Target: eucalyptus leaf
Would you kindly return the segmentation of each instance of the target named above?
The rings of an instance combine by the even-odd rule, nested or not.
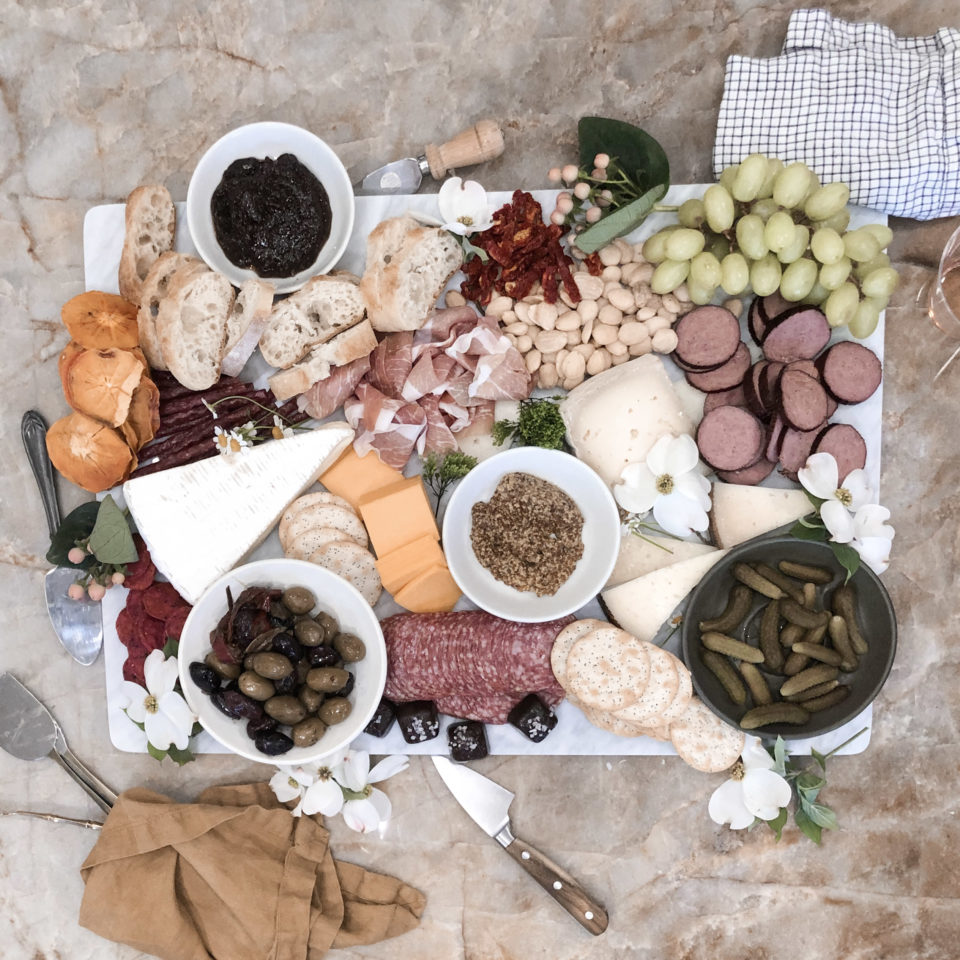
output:
[[[87,540],[94,528],[100,507],[99,503],[94,500],[80,505],[64,518],[55,534],[52,536],[50,546],[46,555],[46,560],[53,565],[71,567],[77,569],[87,569],[96,562],[94,557],[89,555],[79,564],[73,564],[67,558],[68,552],[80,541]]]
[[[810,840],[819,845],[821,841],[822,830],[821,826],[814,822],[803,810],[798,808],[795,812],[794,817],[797,826]]]
[[[860,566],[861,560],[859,553],[847,544],[842,544],[831,541],[829,545],[841,566],[847,571],[846,582],[856,573]]]
[[[827,538],[827,532],[825,527],[811,527],[800,521],[790,530],[790,535],[800,540],[809,541],[825,542]]]
[[[665,152],[657,140],[641,128],[624,121],[599,117],[582,117],[578,125],[578,133],[580,166],[589,171],[594,167],[594,157],[599,153],[605,153],[615,159],[643,193],[660,184],[670,184],[669,162]]]
[[[115,565],[134,563],[138,558],[138,553],[126,518],[111,496],[107,495],[101,503],[93,529],[90,535],[89,546],[90,551],[100,563]]]
[[[147,744],[147,750],[150,756],[161,762],[167,754],[167,751],[161,750],[148,741]]]
[[[814,824],[821,828],[828,829],[835,829],[837,826],[837,819],[835,814],[828,806],[813,802],[808,802],[801,798],[801,812],[805,813]]]
[[[783,807],[774,819],[765,821],[772,831],[774,832],[776,841],[779,842],[782,835],[782,831],[788,820],[788,811],[786,807]]]
[[[578,235],[576,241],[576,246],[587,254],[593,253],[616,238],[629,233],[644,222],[656,203],[664,196],[669,186],[665,182],[653,187],[639,198],[607,215]]]

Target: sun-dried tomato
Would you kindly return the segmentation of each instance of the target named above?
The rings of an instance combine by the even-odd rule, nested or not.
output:
[[[602,272],[603,268],[603,264],[597,251],[587,256],[583,262],[584,265],[592,276],[599,276]]]
[[[580,294],[569,268],[573,262],[564,252],[559,241],[564,232],[562,226],[544,223],[541,205],[528,193],[517,189],[509,202],[494,213],[492,227],[470,238],[471,242],[487,254],[487,261],[475,256],[464,265],[465,280],[461,285],[461,292],[467,298],[485,307],[497,292],[519,300],[528,295],[539,280],[546,302],[556,302],[561,283],[572,303],[580,302]]]

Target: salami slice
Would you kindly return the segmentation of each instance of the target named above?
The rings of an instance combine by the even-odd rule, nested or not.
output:
[[[740,342],[731,358],[720,366],[713,370],[702,372],[686,372],[686,379],[691,386],[708,393],[718,391],[730,390],[743,382],[745,376],[750,368],[751,360],[749,350],[745,344]]]
[[[764,354],[767,359],[786,363],[815,357],[830,339],[830,327],[823,313],[813,307],[799,306],[781,315],[780,319],[772,326],[768,327],[762,346]]]
[[[741,470],[733,471],[717,471],[718,478],[724,482],[742,485],[755,485],[760,483],[775,469],[776,462],[764,458],[759,460],[754,464]]]
[[[780,404],[785,420],[795,429],[805,431],[817,429],[826,422],[828,411],[828,399],[825,391],[818,380],[799,370],[788,368],[782,372],[779,382],[780,390]]]
[[[704,305],[695,308],[684,315],[674,327],[678,340],[674,355],[688,366],[705,370],[725,363],[733,357],[740,345],[740,328],[738,319],[730,311],[718,306]]]
[[[185,607],[189,610],[189,604],[180,595],[170,582],[155,582],[143,592],[143,603],[146,613],[159,620],[165,620],[178,609]]]
[[[824,452],[831,453],[837,461],[838,469],[838,476],[842,482],[851,471],[862,468],[866,465],[867,448],[863,437],[855,428],[847,424],[834,424],[826,427],[817,437],[813,445],[813,452]]]
[[[748,411],[738,407],[721,407],[705,415],[699,426],[696,438],[702,459],[716,470],[735,471],[749,467],[762,457],[766,441],[766,432],[761,421]]]
[[[743,383],[742,383],[728,390],[712,392],[708,393],[705,399],[703,410],[705,414],[718,407],[723,406],[747,407],[747,401],[745,396]]]
[[[860,344],[850,341],[841,341],[830,347],[819,360],[818,364],[824,384],[832,396],[841,403],[852,404],[862,402],[870,397],[879,387],[882,377],[882,368],[880,360],[872,351]]]

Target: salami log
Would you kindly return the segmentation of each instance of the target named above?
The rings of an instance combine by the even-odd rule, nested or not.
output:
[[[674,328],[678,339],[675,357],[688,367],[703,370],[713,369],[731,359],[741,345],[739,321],[730,311],[718,306],[706,305],[697,307],[682,316]]]
[[[718,408],[705,415],[699,426],[696,438],[702,459],[715,470],[736,471],[751,466],[761,458],[766,444],[766,432],[761,422],[747,410],[730,406]]]

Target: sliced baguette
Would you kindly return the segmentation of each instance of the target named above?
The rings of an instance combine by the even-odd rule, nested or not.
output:
[[[126,203],[125,220],[125,238],[118,271],[119,290],[123,298],[140,305],[143,286],[150,268],[160,255],[172,249],[174,241],[176,218],[175,207],[169,192],[163,185],[155,184],[137,187],[129,196]]]
[[[422,224],[410,215],[406,215],[383,220],[367,236],[365,270],[360,283],[361,294],[369,316],[380,315],[383,309],[381,301],[381,282],[385,270],[400,251],[404,241],[409,233],[420,228]]]
[[[269,365],[279,368],[287,368],[300,360],[315,346],[326,342],[342,331],[359,323],[364,317],[364,306],[359,290],[359,279],[347,273],[334,276],[320,276],[312,278],[303,288],[277,304],[271,313],[260,341],[260,350]]]
[[[224,349],[222,363],[222,375],[238,376],[255,349],[265,328],[273,306],[275,287],[271,282],[251,278],[240,288],[227,322],[227,339]]]
[[[140,346],[144,353],[151,369],[167,370],[156,329],[156,318],[158,314],[160,301],[166,296],[170,282],[177,271],[188,265],[200,265],[200,261],[195,257],[185,254],[169,251],[162,254],[151,266],[143,283],[140,304],[137,317]]]
[[[179,269],[170,282],[167,294],[160,302],[156,325],[163,357],[171,373],[183,385],[192,390],[203,390],[213,385],[220,378],[222,353],[227,334],[227,321],[234,302],[234,289],[225,277],[200,264]]]
[[[277,400],[282,402],[292,397],[306,392],[315,383],[328,377],[332,367],[345,365],[368,355],[377,347],[377,340],[369,321],[364,320],[354,326],[342,332],[327,342],[316,347],[299,363],[270,377],[268,383]]]

